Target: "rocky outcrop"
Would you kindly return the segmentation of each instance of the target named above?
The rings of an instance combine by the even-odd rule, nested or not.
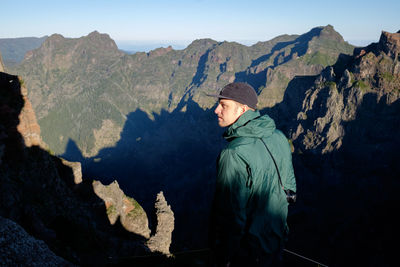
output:
[[[241,81],[248,82],[260,93],[259,108],[270,107],[282,101],[283,95],[289,81],[297,75],[317,75],[326,66],[334,63],[340,53],[350,54],[353,48],[329,25],[325,27],[317,27],[302,35],[281,36],[269,41],[259,43],[250,47],[232,42],[219,42],[209,39],[196,40],[184,50],[174,50],[170,47],[156,49],[147,53],[136,53],[130,56],[122,53],[108,35],[95,32],[80,38],[66,38],[56,33],[45,40],[41,47],[27,54],[24,61],[11,69],[23,77],[29,87],[30,99],[41,124],[43,139],[56,154],[63,154],[68,141],[73,139],[84,157],[95,157],[103,148],[116,146],[128,114],[139,109],[152,116],[153,112],[159,114],[163,110],[170,112],[184,108],[189,97],[204,110],[213,106],[216,102],[203,94],[215,92],[231,81]]]
[[[80,184],[82,181],[82,170],[81,163],[79,162],[71,162],[64,159],[60,158],[63,165],[64,165],[72,169],[74,179],[74,183],[76,184]]]
[[[0,72],[0,216],[9,219],[23,227],[28,234],[39,240],[43,240],[55,254],[77,265],[97,265],[106,264],[110,256],[117,257],[123,257],[141,255],[149,252],[142,239],[135,236],[130,235],[118,225],[114,226],[109,223],[104,213],[104,209],[100,209],[103,204],[94,193],[89,180],[81,181],[80,163],[70,163],[52,155],[47,151],[36,145],[29,147],[25,145],[26,141],[17,128],[20,123],[20,114],[25,105],[18,77]],[[13,241],[13,228],[8,228],[3,231],[11,231],[7,241],[1,230],[0,237],[0,265],[4,262],[11,262],[6,266],[15,265],[28,265],[18,261],[12,264],[19,257],[24,260],[24,254],[18,255],[14,252],[19,246],[22,250],[21,243],[28,245],[32,248],[32,253],[25,257],[32,257],[32,262],[42,262],[46,253],[44,249],[36,248],[24,235],[15,233]],[[11,225],[6,221],[3,225]],[[0,221],[0,228],[4,222]],[[49,263],[53,262],[49,257]]]
[[[147,53],[148,56],[151,57],[156,57],[164,55],[169,52],[174,50],[173,49],[172,46],[168,46],[167,48],[162,48],[164,47],[158,48]]]
[[[4,66],[1,54],[1,51],[0,53],[0,72],[4,72]]]
[[[104,186],[100,181],[94,181],[93,186],[94,192],[104,201],[107,215],[111,224],[115,224],[119,217],[124,229],[147,238],[146,245],[151,252],[158,252],[170,256],[171,254],[169,250],[172,240],[172,233],[174,229],[174,214],[167,202],[162,191],[158,194],[155,205],[157,218],[157,222],[156,233],[150,237],[150,230],[148,226],[148,221],[146,213],[138,203],[133,199],[125,195],[123,191],[120,189],[117,180],[106,186]]]
[[[395,257],[391,249],[396,230],[389,211],[396,209],[396,194],[400,189],[399,141],[398,134],[400,130],[400,62],[398,57],[395,39],[397,34],[382,33],[379,44],[375,43],[355,51],[354,55],[340,58],[336,64],[327,68],[319,75],[308,80],[310,86],[304,89],[304,95],[298,103],[292,99],[298,96],[299,84],[294,84],[291,92],[287,92],[285,100],[290,100],[298,105],[286,106],[284,111],[297,110],[288,133],[294,145],[293,160],[301,199],[293,209],[293,228],[291,228],[291,246],[299,248],[306,239],[308,254],[321,255],[321,261],[335,266],[354,265],[370,266],[377,265],[387,266],[390,257]],[[384,242],[380,243],[379,254],[374,253],[383,236],[387,237]],[[283,118],[282,113],[277,115],[277,122]],[[316,229],[315,233],[310,235],[310,229]],[[324,239],[330,241],[318,243]],[[328,250],[330,255],[325,255]]]
[[[142,207],[132,198],[126,196],[122,190],[121,190],[117,181],[115,181],[110,184],[106,186],[98,181],[94,181],[93,186],[94,192],[104,201],[108,218],[111,224],[115,224],[118,218],[120,218],[120,221],[124,228],[129,231],[142,236],[146,238],[150,238],[150,230],[148,226],[148,219],[146,214]]]
[[[172,241],[172,232],[174,229],[174,214],[170,206],[165,199],[163,192],[161,191],[157,196],[155,205],[157,218],[157,225],[156,232],[149,240],[146,244],[152,252],[160,252],[166,255],[170,255],[170,250],[169,252],[170,245]]]
[[[347,125],[347,130],[344,125],[367,113],[371,116],[375,113],[373,104],[360,109],[366,97],[376,99],[375,105],[380,102],[390,105],[398,100],[400,95],[400,64],[397,58],[399,47],[397,43],[400,38],[400,33],[390,34],[383,31],[379,44],[356,51],[354,57],[342,67],[336,66],[326,68],[315,80],[315,84],[310,89],[306,91],[301,110],[297,116],[299,124],[290,137],[297,142],[301,139],[301,146],[298,142],[297,148],[301,150],[316,150],[323,153],[331,152],[340,148],[342,144],[342,140],[351,129]]]
[[[22,83],[21,89],[22,97],[23,95],[24,105],[19,116],[19,120],[20,122],[17,127],[18,130],[22,136],[26,147],[30,147],[34,145],[39,146],[43,148],[47,147],[43,141],[41,137],[40,128],[39,124],[37,122],[36,116],[31,103],[28,98],[28,91],[26,87]]]
[[[398,58],[398,57],[400,53],[400,33],[391,33],[383,31],[382,32],[379,42],[379,49],[381,50],[389,56],[393,58],[393,59]]]
[[[3,266],[74,266],[74,265],[59,257],[52,252],[44,241],[36,239],[30,235],[18,224],[8,219],[6,219],[0,216],[0,265]]]

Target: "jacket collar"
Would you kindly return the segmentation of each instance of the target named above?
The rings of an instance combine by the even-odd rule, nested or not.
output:
[[[237,129],[243,126],[250,121],[258,117],[260,117],[260,114],[258,110],[254,111],[250,110],[248,110],[240,116],[237,120],[237,121],[227,128],[228,129],[224,132],[223,136],[225,139],[229,139],[234,136]]]

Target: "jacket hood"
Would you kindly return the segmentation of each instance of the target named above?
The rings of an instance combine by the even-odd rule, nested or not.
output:
[[[229,141],[234,138],[239,137],[243,137],[264,138],[270,136],[274,132],[276,128],[274,120],[267,115],[261,116],[258,110],[255,111],[249,110],[240,116],[238,120],[227,129],[223,135],[225,139]]]

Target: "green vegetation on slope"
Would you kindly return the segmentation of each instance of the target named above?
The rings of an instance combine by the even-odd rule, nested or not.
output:
[[[95,132],[101,130],[105,120],[110,120],[116,129],[123,129],[127,114],[138,109],[142,110],[152,117],[163,110],[172,111],[181,103],[191,100],[196,102],[203,108],[211,108],[215,102],[213,98],[206,97],[204,93],[214,93],[226,84],[233,81],[245,81],[260,91],[259,108],[271,106],[281,101],[286,87],[295,75],[316,75],[325,65],[333,64],[340,53],[347,53],[351,48],[331,26],[315,28],[303,35],[283,35],[266,42],[261,42],[249,47],[237,43],[225,42],[219,43],[210,39],[196,40],[184,50],[176,50],[161,48],[150,52],[127,55],[119,51],[113,40],[107,35],[96,32],[77,39],[65,38],[60,35],[54,35],[48,38],[39,49],[34,51],[33,55],[13,70],[25,79],[29,92],[29,96],[36,111],[45,141],[56,154],[63,153],[69,140],[74,141],[85,156],[94,156],[100,148],[112,145],[110,142],[95,140]],[[100,133],[98,139],[104,138]]]

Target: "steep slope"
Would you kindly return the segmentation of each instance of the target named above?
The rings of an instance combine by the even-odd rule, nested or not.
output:
[[[4,72],[4,67],[2,57],[0,52],[0,72]]]
[[[396,195],[400,187],[399,149],[400,115],[400,33],[392,33],[382,32],[380,41],[363,48],[356,49],[353,56],[341,57],[336,64],[325,69],[319,76],[300,78],[289,88],[284,100],[274,111],[278,119],[286,119],[283,127],[292,140],[295,152],[293,156],[298,184],[299,202],[293,207],[291,220],[292,234],[289,247],[320,260],[327,265],[340,266],[360,265],[365,266],[391,266],[395,256],[393,243],[398,232],[396,225],[392,218],[392,214],[396,209]],[[292,97],[301,94],[306,96],[300,101]],[[283,115],[287,110],[292,111],[287,118]]]
[[[0,72],[0,196],[1,244],[0,254],[1,263],[8,265],[40,265],[53,264],[65,266],[72,265],[63,259],[78,265],[104,265],[108,263],[110,258],[131,257],[150,253],[151,249],[145,244],[147,240],[140,236],[134,235],[124,229],[138,228],[142,225],[133,225],[141,218],[136,218],[137,213],[131,214],[131,221],[128,226],[119,224],[110,225],[106,215],[106,211],[102,200],[96,196],[89,179],[82,180],[79,163],[68,162],[50,154],[40,146],[40,129],[37,125],[33,111],[26,111],[31,108],[24,95],[21,94],[21,85],[18,77]],[[167,246],[164,242],[156,245]],[[140,206],[135,202],[139,210]]]
[[[41,134],[40,126],[37,122],[36,115],[28,98],[28,92],[27,88],[23,85],[21,85],[21,91],[23,98],[24,105],[19,116],[19,123],[17,127],[18,132],[22,135],[26,147],[39,146],[45,149],[48,147],[42,139]]]
[[[43,241],[35,239],[31,236],[20,226],[11,220],[0,217],[0,262],[2,266],[13,266],[17,265],[32,266],[75,266],[54,254]]]
[[[148,53],[124,54],[119,51],[113,41],[106,35],[95,32],[78,39],[68,39],[58,35],[50,36],[40,48],[27,55],[23,63],[12,71],[22,75],[30,90],[29,97],[37,114],[42,131],[43,139],[56,154],[61,154],[69,160],[82,162],[84,175],[98,179],[109,185],[115,178],[123,190],[137,199],[148,213],[152,208],[154,195],[162,190],[174,210],[176,221],[174,236],[178,248],[198,246],[204,246],[207,236],[200,234],[207,231],[208,210],[212,197],[215,172],[215,160],[222,145],[221,138],[222,130],[218,128],[212,109],[216,99],[206,97],[204,93],[215,92],[230,81],[244,81],[253,85],[260,94],[260,108],[272,105],[282,100],[285,89],[290,79],[296,75],[315,75],[327,64],[334,63],[339,54],[348,52],[353,49],[330,26],[314,28],[304,35],[283,35],[266,42],[260,42],[250,47],[230,42],[219,43],[210,39],[196,40],[184,50],[174,50],[170,48],[157,49]],[[311,55],[321,51],[316,61]],[[186,232],[188,224],[192,229],[192,235]],[[197,209],[192,208],[195,201]]]
[[[356,50],[353,58],[348,58],[344,64],[327,68],[315,81],[315,85],[306,92],[302,111],[298,114],[299,124],[292,137],[299,150],[312,150],[322,154],[340,149],[343,143],[343,138],[348,138],[348,131],[359,136],[351,142],[370,144],[375,137],[381,135],[382,141],[391,137],[394,129],[389,130],[388,125],[397,120],[398,114],[395,108],[400,95],[400,64],[398,60],[400,45],[400,35],[383,32],[379,43],[373,44],[366,48]],[[365,125],[348,125],[358,117],[369,117],[369,121],[364,121]],[[365,133],[372,120],[380,124],[375,125],[375,133]],[[385,138],[382,135],[390,135]],[[382,149],[387,151],[388,147]],[[397,127],[395,123],[392,127]],[[358,150],[352,153],[358,153]]]
[[[262,104],[259,108],[271,107],[283,100],[284,93],[289,83],[295,76],[303,75],[316,75],[320,73],[324,67],[334,64],[340,54],[351,54],[354,47],[345,42],[340,34],[335,31],[331,25],[315,28],[309,32],[297,37],[293,40],[284,42],[279,42],[270,53],[258,59],[246,70],[247,74],[256,77],[263,73],[266,84],[261,86],[266,88],[260,88],[255,84],[252,85],[260,90],[259,100]]]
[[[94,32],[85,37],[77,39],[70,39],[57,35],[50,36],[41,47],[28,54],[23,63],[12,71],[23,76],[31,91],[29,95],[43,131],[44,140],[55,153],[63,153],[69,140],[74,140],[85,157],[96,155],[101,148],[112,146],[120,139],[120,135],[128,114],[138,109],[143,110],[152,118],[154,112],[158,114],[163,110],[185,109],[189,98],[200,105],[203,109],[212,107],[215,101],[204,96],[204,92],[214,92],[230,81],[247,81],[260,91],[260,107],[271,106],[281,101],[288,81],[296,75],[317,75],[322,68],[334,62],[340,53],[350,53],[353,47],[348,44],[329,25],[325,27],[318,27],[303,35],[281,36],[267,42],[260,42],[250,47],[234,43],[225,42],[219,43],[210,39],[196,40],[184,50],[177,50],[160,48],[150,52],[127,55],[119,51],[114,42],[107,35]]]

